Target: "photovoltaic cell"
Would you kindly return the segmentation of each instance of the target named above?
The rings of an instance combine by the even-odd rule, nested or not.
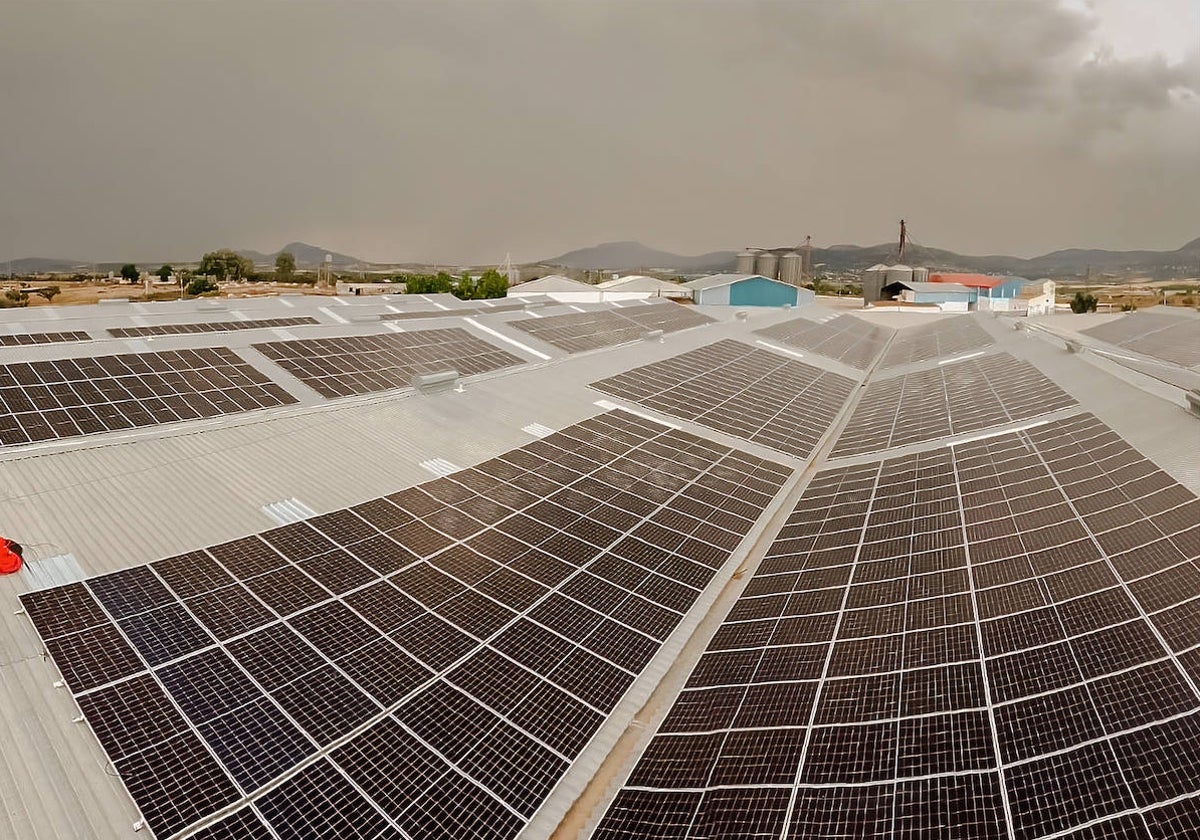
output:
[[[15,347],[35,345],[78,342],[91,340],[90,335],[83,331],[69,331],[67,332],[33,333],[15,334],[0,334],[0,347]]]
[[[1200,602],[1200,502],[1090,415],[910,456],[823,471],[815,475],[598,827],[597,838],[751,836],[788,837],[910,837],[1081,838],[1185,836],[1166,828],[1178,803],[1200,801],[1200,713],[1198,636],[1169,641],[1174,610]],[[731,812],[725,803],[739,795],[747,809]],[[1178,825],[1196,826],[1195,817],[1180,813]]]
[[[854,387],[854,381],[793,359],[732,340],[722,341],[591,384],[597,390],[802,458],[807,457],[832,423]]]
[[[1200,366],[1200,320],[1186,314],[1174,315],[1155,312],[1137,312],[1083,331],[1085,335],[1146,355],[1186,367]]]
[[[836,457],[878,451],[1026,419],[1076,405],[1075,400],[1026,362],[1003,353],[998,353],[885,379],[871,381],[831,453]]]
[[[989,334],[979,326],[972,317],[964,315],[937,321],[929,325],[908,327],[898,331],[880,365],[881,370],[913,363],[965,353],[987,347],[994,343]]]
[[[841,315],[826,321],[815,321],[804,318],[797,318],[755,331],[757,335],[842,362],[860,370],[866,370],[876,359],[895,331],[890,328],[877,326],[851,315]]]
[[[461,328],[450,328],[370,335],[272,342],[252,345],[260,352],[323,396],[330,398],[410,387],[413,376],[452,368],[464,377],[521,364],[523,360],[478,338]]]
[[[660,329],[668,333],[711,323],[712,319],[688,307],[669,302],[651,304],[512,320],[508,324],[569,353],[581,352],[614,346],[641,338],[646,332]]]
[[[25,596],[26,609],[101,741],[156,836],[193,836],[206,817],[230,805],[240,814],[204,831],[257,835],[260,817],[280,836],[511,838],[522,829],[773,499],[790,473],[787,468],[617,410],[580,423],[474,468],[347,509],[144,566]],[[403,781],[377,774],[401,764],[414,774]],[[404,751],[395,757],[380,754],[380,741]],[[189,785],[188,795],[174,801],[175,784]]]
[[[282,328],[294,326],[318,324],[318,320],[309,316],[235,321],[165,324],[149,326],[110,328],[106,331],[115,338],[126,338],[238,331],[255,329]]]
[[[16,363],[0,365],[0,447],[128,429],[292,404],[296,399],[225,347]]]

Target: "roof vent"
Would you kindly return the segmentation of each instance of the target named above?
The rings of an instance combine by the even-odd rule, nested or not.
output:
[[[1066,348],[1069,353],[1080,354],[1084,352],[1085,348],[1081,341],[1077,339],[1070,339],[1066,341]]]
[[[664,331],[661,329],[648,331],[642,334],[642,341],[652,342],[656,341],[662,343],[664,339]]]
[[[1200,389],[1192,389],[1185,394],[1189,409],[1195,415],[1200,416]]]
[[[747,321],[749,313],[745,310],[740,310],[735,313],[735,318],[740,321]]]
[[[415,375],[411,381],[412,387],[422,393],[436,393],[451,390],[461,390],[461,386],[457,387],[459,374],[454,368],[430,373]]]

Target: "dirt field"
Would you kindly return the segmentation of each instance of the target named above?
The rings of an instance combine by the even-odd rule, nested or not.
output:
[[[29,307],[94,304],[101,300],[124,299],[135,301],[176,300],[180,298],[179,288],[175,286],[152,286],[148,294],[144,287],[109,283],[89,282],[80,283],[68,282],[48,285],[57,285],[61,291],[49,302],[37,294],[29,294]],[[228,298],[270,296],[283,292],[322,295],[335,295],[334,289],[318,289],[305,285],[292,285],[282,286],[271,283],[248,283],[244,284],[228,284],[222,287],[219,296]],[[33,289],[42,284],[34,284]]]

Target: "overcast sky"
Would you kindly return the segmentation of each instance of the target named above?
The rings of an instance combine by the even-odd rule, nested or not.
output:
[[[816,245],[886,242],[903,215],[918,243],[966,252],[1032,255],[1062,247],[1173,249],[1200,234],[1200,6],[1196,0],[789,2],[670,0],[427,0],[423,2],[265,2],[0,0],[0,259],[46,256],[99,260],[188,259],[223,245],[270,251],[296,239],[372,260],[488,261],[537,259],[604,241],[632,239],[680,253],[797,243],[810,233]]]

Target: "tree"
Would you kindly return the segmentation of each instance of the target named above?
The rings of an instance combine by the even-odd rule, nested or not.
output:
[[[43,298],[49,303],[54,297],[61,293],[60,286],[54,285],[42,287],[36,290],[36,294]]]
[[[506,278],[495,269],[488,269],[481,276],[475,285],[475,293],[476,299],[488,299],[505,297],[507,293],[508,283]]]
[[[207,275],[201,275],[193,278],[188,284],[185,290],[188,295],[200,295],[209,292],[217,291],[218,287],[214,281]]]
[[[464,271],[456,283],[453,294],[461,300],[470,300],[475,299],[476,286],[475,281],[468,272]]]
[[[156,273],[162,282],[168,282],[173,272],[173,268],[168,264],[164,264]]]
[[[137,283],[140,276],[140,272],[135,264],[126,264],[121,267],[120,272],[123,279],[131,283]]]
[[[1070,307],[1073,313],[1080,314],[1089,312],[1095,312],[1097,308],[1097,298],[1091,294],[1077,291],[1070,303]]]
[[[453,281],[450,275],[443,271],[434,276],[426,275],[411,275],[403,279],[406,285],[406,293],[413,294],[429,294],[450,293],[453,288]]]
[[[0,308],[12,308],[28,306],[28,293],[18,289],[7,289],[0,297]]]
[[[204,254],[200,263],[198,271],[203,275],[216,277],[219,282],[242,280],[253,272],[253,265],[252,261],[239,255],[230,249],[220,249],[216,251]]]
[[[277,280],[283,282],[291,282],[294,278],[296,267],[294,255],[285,251],[277,255],[275,262],[275,271]]]

